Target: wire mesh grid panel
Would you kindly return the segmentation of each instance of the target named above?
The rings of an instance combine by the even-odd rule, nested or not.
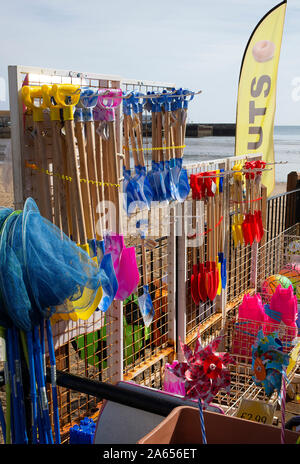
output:
[[[292,284],[294,293],[296,294],[299,302],[300,268],[300,257],[298,248],[300,241],[300,235],[299,224],[296,224],[280,233],[275,237],[267,241],[264,245],[259,248],[258,259],[258,264],[257,285],[265,303],[269,303],[270,299],[276,288],[280,284],[285,288]]]
[[[21,92],[23,85],[39,90],[43,85],[49,86],[72,84],[77,88],[88,87],[92,89],[113,89],[153,91],[169,88],[168,85],[122,80],[119,76],[110,76],[17,66],[9,69],[13,151],[14,189],[15,207],[21,209],[27,197],[35,198],[42,214],[78,243],[84,243],[76,238],[78,231],[78,206],[73,195],[74,177],[68,166],[69,142],[65,119],[61,110],[54,129],[51,106],[42,109],[42,120],[37,121],[33,116],[35,108],[31,111],[25,108]],[[135,315],[130,302],[123,314],[121,301],[115,301],[103,316],[100,310],[95,312],[90,323],[86,325],[83,321],[63,320],[54,324],[55,338],[59,341],[56,356],[58,368],[62,370],[112,383],[122,379],[124,366],[134,366],[128,353],[132,351],[135,357],[136,346],[140,344],[140,332],[136,332]],[[129,222],[120,204],[121,164],[122,156],[123,118],[120,105],[115,111],[115,121],[113,126],[114,144],[107,139],[111,134],[111,129],[100,133],[94,120],[91,133],[86,124],[74,119],[72,145],[74,149],[75,170],[79,170],[82,201],[81,221],[86,226],[86,240],[93,240],[97,235],[101,241],[105,227],[110,231],[110,215],[98,209],[98,200],[114,199],[115,207],[119,207],[122,219],[117,230],[123,232],[126,246],[136,235],[137,212]],[[153,251],[147,252],[150,267],[156,269],[150,271],[153,301],[157,313],[150,338],[157,353],[159,347],[166,345],[169,324],[167,310],[168,300],[166,288],[166,268],[169,255],[166,251],[167,238],[162,238],[168,229],[167,213],[160,208],[152,216],[143,212],[142,218],[148,218],[153,237],[160,238]],[[62,427],[67,428],[69,423],[94,410],[95,404],[94,399],[60,388],[59,395],[59,407]],[[151,144],[146,130],[143,141],[148,156]],[[44,102],[40,94],[34,92],[34,108]],[[134,318],[134,342],[128,340],[128,334]],[[97,151],[97,158],[93,165],[85,164],[92,160],[93,156],[88,156],[88,150],[91,155]],[[61,156],[58,163],[54,165],[58,142]],[[124,339],[129,343],[123,348],[123,322],[124,326]],[[116,157],[116,164],[113,170],[110,163]],[[67,99],[72,107],[72,94]],[[114,149],[113,156],[109,156],[112,145]],[[148,343],[149,338],[145,335],[143,342]],[[86,212],[90,210],[91,203],[90,217]]]
[[[221,389],[214,399],[214,403],[218,404],[227,415],[235,415],[242,399],[249,399],[262,401],[277,406],[278,394],[276,390],[270,397],[266,395],[264,388],[256,385],[253,379],[254,373],[252,366],[252,346],[256,339],[258,331],[262,328],[261,323],[256,321],[238,318],[238,304],[228,312],[225,327],[221,327],[221,317],[201,332],[201,344],[204,346],[213,341],[218,336],[222,336],[221,343],[218,351],[224,351],[229,352],[236,363],[227,365],[231,377],[229,394]],[[297,350],[297,344],[294,349],[295,336],[288,327],[279,326],[279,324],[265,323],[263,327],[264,333],[269,334],[276,330],[283,346],[283,350],[290,353],[294,350]],[[296,354],[295,361],[291,360],[287,370],[288,384],[291,382],[299,366],[299,359]],[[188,345],[193,349],[195,341]]]
[[[22,180],[19,182],[14,182],[15,198],[16,207],[21,207],[25,199],[30,196],[37,200],[38,205],[41,199],[37,197],[34,185],[37,181],[36,170],[32,168],[32,161],[40,163],[38,167],[43,167],[44,171],[48,171],[48,176],[44,175],[43,182],[50,182],[50,190],[53,185],[53,157],[52,134],[53,128],[50,122],[50,114],[48,109],[44,107],[43,115],[42,134],[42,143],[44,150],[43,156],[40,156],[38,160],[33,159],[34,150],[33,145],[36,140],[36,132],[30,112],[26,112],[22,99],[21,90],[22,86],[25,85],[37,88],[46,85],[51,86],[54,84],[72,84],[79,87],[86,86],[93,88],[115,88],[120,87],[120,78],[117,76],[110,76],[78,73],[60,70],[35,68],[33,67],[14,66],[9,67],[10,87],[12,130],[13,153],[15,158],[14,163],[14,176],[15,180]],[[117,140],[120,141],[120,109],[115,112],[116,120],[116,124]],[[33,102],[35,106],[39,106],[43,100],[39,95]],[[63,166],[60,166],[60,174],[71,174],[63,171]]]
[[[257,258],[256,254],[257,252],[258,244],[255,239],[252,244],[248,239],[247,241],[246,228],[250,228],[246,223],[247,216],[251,215],[253,220],[256,211],[262,211],[262,198],[260,176],[255,177],[259,182],[251,181],[249,172],[245,168],[247,162],[260,160],[262,156],[252,155],[242,156],[244,157],[228,158],[228,169],[239,173],[237,180],[233,174],[230,184],[230,203],[228,261],[228,275],[227,300],[231,302],[238,298],[253,287],[253,267]],[[245,172],[241,172],[244,168]]]
[[[231,302],[240,297],[246,291],[250,289],[252,284],[251,280],[252,260],[252,248],[250,245],[240,244],[237,247],[234,243],[233,237],[232,235],[233,215],[230,215],[229,243],[228,268],[227,300]]]
[[[263,330],[264,334],[268,334],[277,333],[282,345],[283,351],[287,353],[291,353],[294,348],[296,333],[287,326],[265,322],[262,327],[261,322],[233,317],[227,321],[225,333],[225,349],[232,354],[235,360],[235,365],[230,365],[231,379],[231,388],[229,396],[219,392],[218,397],[218,402],[222,405],[226,407],[226,414],[234,415],[242,398],[260,400],[275,405],[278,399],[278,393],[276,390],[271,396],[267,396],[264,388],[256,385],[253,379],[254,371],[252,368],[252,347],[256,339],[259,330]],[[288,384],[294,376],[300,362],[296,360],[295,363],[291,361],[287,369]]]
[[[135,245],[138,267],[141,278],[137,290],[123,302],[123,335],[124,339],[123,354],[124,378],[144,382],[144,376],[143,372],[147,373],[156,368],[162,355],[171,356],[175,348],[175,337],[169,327],[175,323],[174,315],[175,307],[174,293],[172,289],[176,284],[169,267],[175,268],[175,254],[171,252],[170,243],[175,241],[171,229],[173,210],[174,206],[170,206],[166,201],[151,201],[151,208],[140,207],[140,204],[133,205],[127,213],[123,210],[123,220],[127,246]],[[131,108],[126,114],[126,101],[123,107],[123,151],[125,155],[124,165],[126,170],[130,172],[132,177],[136,174],[138,165],[145,166],[147,171],[151,170],[152,162],[166,160],[170,145],[164,111],[155,116],[149,99],[145,104],[140,106],[138,114]],[[159,94],[172,88],[173,84],[146,83],[134,81],[121,82],[126,95],[142,95]],[[145,295],[145,285],[149,286],[147,292],[150,297],[151,304],[154,315],[150,325],[146,324],[142,314],[139,299]],[[145,246],[144,261],[141,243],[142,234],[145,238]],[[169,298],[173,292],[173,304]],[[177,145],[173,142],[173,148]]]
[[[224,297],[225,291],[219,279],[215,279],[217,273],[219,273],[217,261],[220,251],[223,255],[226,248],[225,230],[227,201],[225,183],[223,181],[224,189],[218,188],[216,194],[210,195],[213,178],[216,185],[220,186],[218,173],[221,169],[226,170],[227,159],[220,159],[186,166],[191,186],[191,193],[182,207],[178,217],[179,222],[177,243],[178,279],[178,310],[179,314],[178,321],[179,328],[178,333],[181,339],[189,343],[197,334],[199,328],[210,319],[212,323],[216,313],[221,312],[225,302]],[[200,182],[207,186],[204,193],[198,195],[196,191]],[[209,291],[207,294],[206,283],[210,279]]]
[[[267,205],[267,221],[266,240],[269,241],[274,238],[282,232],[287,229],[294,225],[298,221],[297,217],[299,216],[298,210],[299,206],[299,200],[300,190],[298,189],[268,198]]]
[[[171,356],[171,358],[166,354],[162,354],[156,358],[157,360],[141,370],[136,376],[130,380],[142,386],[148,387],[161,390],[163,389],[163,385],[165,370],[165,365],[173,360]]]
[[[53,324],[56,363],[57,367],[60,371],[88,378],[94,380],[98,380],[113,383],[117,373],[117,367],[114,362],[114,357],[119,347],[113,343],[114,321],[115,317],[113,314],[96,312],[89,320],[88,322],[80,321],[70,323],[66,321],[59,321]],[[58,399],[61,429],[63,439],[67,440],[70,424],[78,423],[80,419],[86,416],[93,416],[98,412],[99,406],[95,397],[93,397],[58,386]],[[49,384],[48,390],[51,422],[53,422],[53,411],[52,392]],[[48,358],[47,359],[47,365],[50,365]]]
[[[156,240],[154,247],[146,250],[146,258],[149,278],[148,279],[149,292],[152,302],[154,315],[151,324],[147,327],[143,321],[143,317],[140,310],[138,298],[142,296],[144,290],[143,287],[145,285],[141,253],[141,248],[139,245],[136,249],[137,260],[142,278],[136,293],[132,294],[123,304],[124,324],[124,349],[123,347],[124,371],[125,377],[136,375],[135,374],[136,369],[153,362],[165,351],[170,352],[168,326],[169,326],[168,301],[168,248],[167,243],[168,237],[164,237]]]

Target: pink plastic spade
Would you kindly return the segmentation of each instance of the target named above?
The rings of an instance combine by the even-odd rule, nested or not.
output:
[[[115,300],[124,300],[129,296],[130,296],[137,286],[140,278],[136,260],[135,247],[126,248],[124,244],[124,239],[123,235],[114,234],[105,236],[105,253],[111,253],[113,264],[118,284],[118,290],[115,296]]]
[[[130,296],[136,288],[139,282],[140,277],[137,265],[136,258],[135,247],[130,247],[128,248],[124,247],[119,257],[118,264],[115,268],[115,271],[118,282],[118,290],[115,296],[115,300],[124,300]]]

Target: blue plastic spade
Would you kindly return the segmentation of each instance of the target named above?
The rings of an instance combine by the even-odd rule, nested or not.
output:
[[[143,190],[143,185],[138,168],[138,161],[135,162],[136,174],[133,178],[131,175],[129,147],[129,138],[132,122],[131,118],[132,110],[132,95],[128,96],[123,101],[124,132],[125,150],[125,157],[123,170],[124,180],[123,184],[124,202],[124,207],[128,215],[135,211],[136,207],[143,210],[147,203]],[[134,157],[137,161],[137,155],[134,151]]]
[[[176,186],[175,186],[172,174],[170,167],[171,167],[171,155],[170,157],[171,149],[170,150],[171,142],[171,129],[170,125],[171,123],[170,119],[171,111],[172,94],[170,94],[166,91],[163,91],[164,95],[163,97],[164,117],[164,128],[166,147],[166,158],[164,162],[164,166],[163,175],[166,192],[166,196],[169,201],[176,200]]]
[[[113,301],[118,289],[118,283],[115,272],[113,264],[112,257],[110,253],[105,253],[105,247],[104,240],[93,240],[93,250],[100,264],[99,268],[100,272],[100,277],[103,294],[100,302],[97,308],[103,312],[106,312],[108,308],[109,308]]]
[[[226,287],[227,279],[226,260],[225,255],[224,257],[224,252],[220,252],[218,253],[219,263],[221,263],[221,277],[222,289],[225,289]],[[219,193],[222,193],[223,191],[223,180],[224,180],[223,176],[220,176],[219,183]],[[224,172],[224,169],[220,169],[220,173]]]
[[[149,99],[146,105],[148,110],[152,111],[152,161],[151,170],[147,173],[147,178],[153,192],[153,201],[162,202],[167,200],[166,190],[163,176],[162,167],[159,160],[157,156],[158,151],[157,148],[159,148],[157,141],[157,120],[156,116],[158,112],[161,112],[161,108],[160,104],[157,100],[157,98],[152,98],[154,99]],[[155,95],[154,92],[148,92],[148,95]]]
[[[148,209],[150,209],[153,198],[153,192],[147,176],[143,148],[143,143],[141,123],[141,118],[144,105],[144,98],[142,102],[141,101],[142,94],[138,92],[134,92],[131,97],[133,114],[135,115],[137,123],[135,129],[137,138],[138,156],[138,163],[135,167],[136,176],[135,174],[134,179],[139,185],[140,191],[142,194],[143,200]]]
[[[183,152],[182,148],[175,149],[179,155],[178,155],[170,160],[170,168],[172,177],[176,188],[175,191],[175,196],[177,201],[182,202],[186,199],[190,191],[190,186],[189,184],[187,170],[182,168],[183,160],[179,153]],[[180,147],[182,147],[184,138],[183,135],[183,123],[184,108],[183,99],[183,89],[178,89],[175,93],[171,106],[172,112],[175,113],[176,124],[175,139],[175,144]]]
[[[145,327],[149,327],[152,322],[155,312],[152,301],[151,296],[149,292],[149,288],[147,276],[147,271],[146,254],[144,240],[145,242],[145,235],[142,231],[141,234],[142,257],[143,277],[143,293],[138,299],[138,304],[144,321]]]

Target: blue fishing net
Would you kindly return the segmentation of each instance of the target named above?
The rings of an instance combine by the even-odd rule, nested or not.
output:
[[[64,234],[57,227],[41,216],[35,203],[32,199],[28,199],[25,204],[23,212],[14,212],[5,220],[1,230],[0,243],[0,287],[4,302],[5,310],[16,326],[26,331],[30,330],[41,318],[49,318],[53,312],[60,312],[86,311],[92,303],[101,284],[98,264],[92,260],[86,252],[79,247]]]
[[[4,327],[6,328],[11,326],[12,324],[10,319],[5,310],[5,304],[1,291],[0,292],[0,326]],[[13,210],[9,208],[0,207],[0,231],[1,231],[3,224],[8,216],[13,212]]]
[[[0,265],[0,279],[1,291],[3,299],[5,312],[15,326],[16,325],[26,331],[30,330],[34,319],[34,314],[30,299],[23,279],[23,270],[15,252],[10,244],[11,231],[20,213],[14,212],[9,215],[3,224],[1,231],[0,246],[0,254],[1,258]]]

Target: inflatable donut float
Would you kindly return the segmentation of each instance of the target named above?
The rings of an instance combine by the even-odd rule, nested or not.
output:
[[[272,42],[267,40],[263,40],[258,42],[253,46],[252,52],[254,59],[258,62],[265,62],[271,60],[274,56],[275,48],[275,44]]]

